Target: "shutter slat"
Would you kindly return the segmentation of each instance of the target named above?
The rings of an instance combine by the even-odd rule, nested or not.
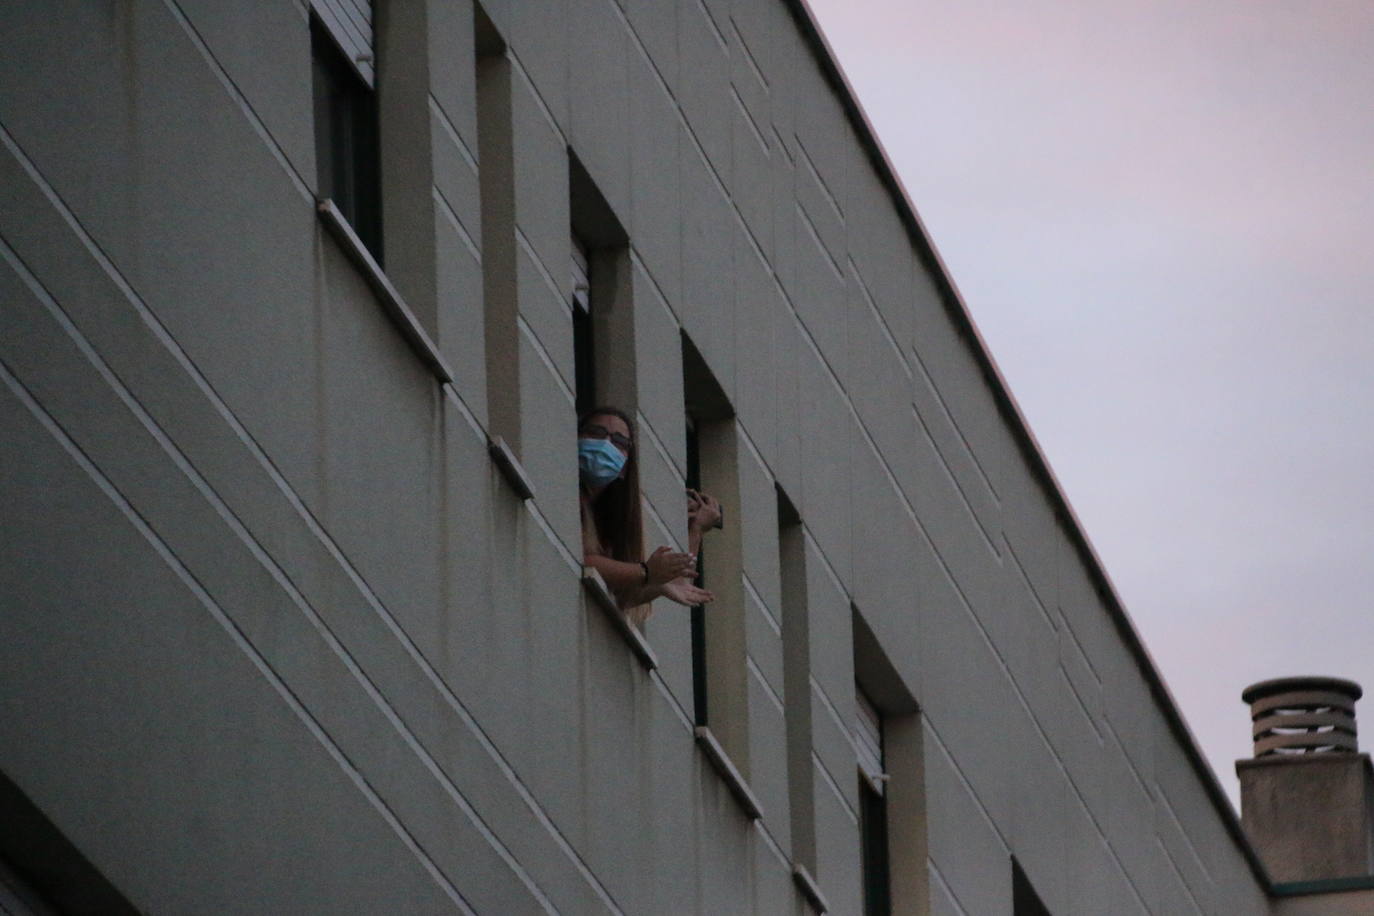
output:
[[[853,732],[858,763],[862,769],[872,780],[876,788],[881,792],[884,770],[881,715],[862,691],[856,689],[856,705]]]
[[[360,16],[360,9],[350,0],[311,0],[311,6],[343,52],[350,64],[369,87],[375,87],[375,44],[370,14],[363,20]]]

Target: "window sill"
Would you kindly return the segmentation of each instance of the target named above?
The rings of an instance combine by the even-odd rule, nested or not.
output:
[[[750,820],[759,820],[762,816],[762,809],[746,782],[708,726],[697,726],[694,731],[697,743],[728,786]]]
[[[794,863],[792,873],[794,882],[817,914],[824,914],[828,912],[829,906],[818,884],[805,866],[800,863]]]
[[[491,456],[506,481],[522,501],[532,499],[534,495],[533,485],[523,467],[503,438],[499,436],[489,440],[488,449]]]
[[[859,776],[874,794],[880,797],[885,796],[885,788],[890,775],[886,773],[874,774],[870,772],[863,766],[859,766],[858,769]]]
[[[384,309],[410,346],[442,384],[454,381],[454,375],[440,352],[335,203],[328,198],[317,200],[317,212],[319,217],[381,301]]]
[[[591,567],[583,567],[582,581],[584,588],[606,615],[612,624],[620,633],[646,670],[652,671],[658,667],[656,655],[637,627],[631,622],[625,613],[619,606],[614,596],[597,570]]]

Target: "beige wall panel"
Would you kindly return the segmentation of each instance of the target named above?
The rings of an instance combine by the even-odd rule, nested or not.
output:
[[[644,356],[636,360],[636,388],[639,412],[645,417],[678,474],[686,475],[686,442],[681,335],[677,322],[641,265],[636,262],[633,267],[635,352]]]
[[[795,503],[800,504],[803,498],[803,432],[802,427],[803,405],[801,385],[802,358],[812,359],[808,345],[802,338],[803,331],[789,311],[785,311],[774,324],[776,413],[777,447],[769,466],[778,483]]]
[[[826,777],[818,772],[814,780],[817,856],[815,877],[834,912],[860,913],[862,909],[860,842],[858,824],[855,816],[838,797]],[[856,765],[851,761],[845,784],[853,783],[858,779]]]
[[[919,436],[911,418],[911,373],[899,346],[876,309],[863,278],[854,273],[852,264],[846,288],[847,307],[846,313],[849,377],[844,380],[846,390],[865,427],[876,443],[892,473],[907,491],[914,485],[915,467],[911,455]]]
[[[685,141],[683,128],[673,101],[659,82],[653,63],[643,55],[642,46],[631,43],[627,56],[632,130],[630,136],[630,204],[628,216],[633,246],[654,281],[671,303],[678,303],[681,298],[683,245],[681,219],[682,203],[679,191],[679,151]],[[641,4],[635,3],[631,10],[640,10]]]
[[[753,847],[762,841],[729,789],[700,752],[695,752],[699,764],[696,769],[697,789],[694,799],[699,810],[700,826],[696,839],[698,892],[696,912],[702,916],[738,910],[741,902],[749,899],[753,881]]]
[[[570,305],[570,289],[565,293],[565,286],[571,287],[571,267],[564,271],[560,278],[551,274],[557,265],[545,265],[526,245],[518,244],[516,254],[517,276],[517,296],[521,317],[554,367],[561,382],[570,392],[576,389],[572,309]],[[609,374],[606,367],[600,366],[598,375],[603,377]],[[597,352],[597,358],[606,359],[604,352]]]
[[[733,166],[730,185],[732,201],[742,216],[749,238],[764,252],[772,251],[773,203],[771,196],[771,156],[776,154],[777,139],[770,137],[768,126],[743,100],[738,89],[731,87],[728,99],[729,110],[727,114],[731,136]],[[737,61],[744,57],[742,51],[734,56]],[[751,84],[758,86],[757,82],[750,77]]]
[[[568,69],[568,92],[570,108],[569,142],[621,223],[631,231],[631,158],[630,133],[632,129],[628,63],[630,44],[626,20],[614,0],[566,0],[568,41],[576,53],[570,53]]]
[[[938,731],[942,743],[958,763],[965,779],[996,824],[1006,823],[1010,808],[1014,772],[1000,763],[1007,746],[1007,735],[1015,733],[1021,712],[1019,700],[1001,662],[974,618],[940,573],[931,567],[930,554],[923,550],[917,553],[917,575],[930,587],[921,600],[922,632],[930,637],[921,643],[920,672],[923,708],[927,723]]]
[[[734,265],[737,252],[744,254],[734,214],[699,153],[687,140],[679,152],[681,169],[683,289],[681,301],[673,304],[684,328],[707,362],[723,391],[730,392],[735,389],[735,347],[734,318],[735,298]]]
[[[946,887],[964,913],[1011,915],[1011,871],[1006,847],[959,775],[957,766],[927,717],[925,735],[926,783],[930,860]],[[942,881],[931,882],[938,887]]]
[[[755,592],[746,587],[745,592],[746,615],[745,623],[751,663],[756,665],[767,684],[780,699],[784,696],[783,654],[784,650],[781,634],[781,619],[776,611],[768,609],[757,600]]]
[[[330,357],[322,362],[320,389],[322,425],[319,443],[323,493],[312,509],[379,596],[388,603],[437,602],[436,502],[440,451],[435,433],[440,394],[437,386],[401,339],[341,253],[325,249],[322,346]],[[358,366],[374,367],[372,372],[358,372]],[[388,506],[387,512],[377,512],[378,504]]]
[[[564,133],[569,122],[568,75],[572,52],[569,43],[568,17],[573,0],[551,0],[537,4],[522,3],[517,0],[499,0],[484,6],[536,88],[541,101]]]
[[[660,901],[671,901],[684,913],[697,913],[701,882],[709,877],[700,870],[704,834],[703,818],[697,804],[698,794],[697,780],[701,775],[700,752],[696,749],[688,726],[665,699],[652,705],[642,767],[632,778],[646,781],[644,819],[638,830],[638,840],[647,847],[652,857],[652,891]]]
[[[749,754],[749,785],[763,810],[762,828],[767,831],[786,854],[791,850],[791,823],[789,809],[786,728],[783,710],[779,706],[781,687],[766,684],[751,670],[748,678]],[[767,846],[763,839],[756,839],[756,846]],[[772,863],[774,870],[781,866],[774,856]]]
[[[637,54],[643,60],[652,62],[652,67],[670,87],[677,85],[678,73],[678,17],[676,0],[638,0],[621,3],[632,33],[632,43],[642,49],[631,54]],[[635,85],[636,81],[632,79],[631,84]]]
[[[1148,912],[1141,897],[1132,885],[1086,811],[1071,803],[1065,813],[1067,835],[1069,914],[1121,913],[1139,916]]]
[[[791,330],[792,321],[789,310],[769,272],[767,265],[751,252],[741,252],[736,267],[735,335],[738,355],[734,404],[751,441],[761,454],[766,464],[777,464],[777,391],[778,359],[777,334]]]
[[[5,387],[0,395],[5,466],[27,472],[6,476],[6,504],[34,519],[26,546],[45,557],[78,548],[84,560],[79,574],[36,567],[9,549],[0,554],[0,575],[10,596],[22,596],[32,615],[3,614],[0,675],[7,696],[30,696],[30,716],[4,718],[0,766],[136,906],[152,911],[239,911],[250,887],[259,902],[289,912],[313,908],[386,907],[398,889],[434,912],[458,909],[403,840],[204,605],[187,579],[180,576]],[[146,857],[129,856],[129,830],[135,831]],[[244,833],[231,835],[209,828],[222,822],[236,824]],[[147,741],[148,734],[176,734],[177,742]],[[194,669],[177,663],[186,656],[198,659]],[[185,880],[166,881],[169,867]],[[356,868],[363,855],[372,869]]]
[[[888,192],[868,162],[864,161],[850,177],[850,193],[854,202],[849,214],[848,229],[848,252],[862,274],[877,309],[899,346],[912,339],[914,325],[913,276],[918,267],[910,236],[894,209],[888,203]]]
[[[831,790],[841,799],[856,818],[859,805],[857,782],[857,758],[851,735],[853,712],[855,704],[853,687],[841,695],[829,695],[813,680],[811,687],[811,729],[813,753],[813,762],[836,787]],[[817,835],[824,828],[817,819]]]
[[[305,12],[295,4],[261,4],[227,6],[211,0],[180,0],[176,5],[297,172],[310,182],[315,170],[309,67],[309,33]]]
[[[855,437],[850,443],[850,499],[853,515],[853,599],[868,615],[883,623],[874,624],[884,637],[910,627],[916,618],[921,585],[913,577],[917,549],[925,549],[915,523],[867,442]]]
[[[850,598],[826,567],[824,557],[814,539],[806,537],[806,599],[810,624],[809,647],[810,651],[809,668],[812,676],[831,695],[853,695],[853,630]]]
[[[806,348],[799,353],[800,441],[803,480],[799,508],[809,530],[842,583],[848,588],[851,574],[851,507],[848,491],[841,482],[846,475],[850,441],[859,434],[841,395],[813,350]]]
[[[1014,747],[1018,764],[1014,785],[1008,835],[1011,850],[1041,900],[1051,913],[1065,912],[1068,906],[1067,886],[1066,829],[1062,812],[1074,799],[1073,790],[1045,739],[1030,717],[1022,715],[1014,722],[1012,732],[1006,736],[1008,745]]]
[[[562,291],[571,296],[571,228],[567,144],[565,137],[549,119],[542,100],[523,72],[513,72],[511,80],[512,103],[511,111],[515,167],[514,171],[516,231],[522,233],[545,270]]]
[[[485,425],[487,421],[487,390],[484,339],[485,317],[483,302],[482,267],[475,254],[475,247],[450,209],[440,200],[435,220],[436,262],[436,294],[438,329],[438,345],[455,373],[453,386],[467,408]]]
[[[811,916],[814,912],[797,888],[791,874],[791,863],[781,861],[777,851],[764,840],[754,843],[754,862],[751,912],[773,914],[780,916]]]
[[[733,514],[727,510],[726,523],[740,525],[743,568],[752,586],[756,589],[768,612],[776,619],[780,613],[781,595],[779,559],[777,498],[773,478],[749,444],[741,440],[739,451],[739,476],[740,502]]]
[[[477,122],[475,84],[474,0],[427,0],[427,15],[429,27],[427,36],[431,83],[432,105],[441,110],[463,144],[471,151],[477,150]],[[480,238],[480,232],[474,231],[473,238]]]
[[[838,379],[845,379],[849,373],[849,353],[846,318],[844,261],[836,259],[820,241],[808,216],[799,207],[796,211],[795,277],[789,289],[790,299],[800,319],[819,349],[831,371]]]
[[[668,461],[663,452],[651,438],[655,431],[641,423],[639,429],[640,450],[638,454],[641,493],[658,519],[651,525],[651,516],[646,513],[644,520],[644,547],[646,556],[659,545],[666,544],[677,550],[686,550],[688,546],[687,513],[686,509],[685,480],[679,471]],[[710,541],[708,537],[705,545],[708,551]]]
[[[576,452],[576,415],[568,390],[559,383],[557,377],[526,332],[521,330],[519,347],[521,366],[520,418],[521,424],[522,463],[534,486],[538,507],[566,548],[575,556],[581,556],[581,541]]]
[[[685,116],[691,132],[704,151],[713,171],[726,186],[730,186],[732,162],[729,120],[724,116],[730,103],[729,90],[730,60],[725,38],[716,21],[700,2],[683,2],[676,5],[679,51],[679,79],[672,86],[674,95]]]

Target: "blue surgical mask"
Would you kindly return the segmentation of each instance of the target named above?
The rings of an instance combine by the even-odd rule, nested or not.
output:
[[[578,455],[580,476],[582,483],[592,490],[601,489],[617,479],[625,465],[627,458],[616,445],[607,439],[581,438],[578,442]]]

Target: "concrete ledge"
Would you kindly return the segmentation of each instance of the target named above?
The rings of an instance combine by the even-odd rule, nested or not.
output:
[[[498,436],[488,441],[488,451],[506,481],[522,500],[532,499],[534,495],[533,485],[529,477],[503,437]]]
[[[792,870],[793,880],[816,913],[823,914],[828,912],[829,906],[818,884],[808,870],[800,863],[793,863]]]
[[[728,756],[708,726],[697,726],[694,731],[696,740],[716,770],[724,780],[750,820],[759,820],[762,816],[762,809],[745,780]]]
[[[335,203],[327,198],[316,201],[318,216],[349,258],[358,268],[383,305],[384,309],[410,346],[442,384],[454,381],[454,374],[438,349]]]
[[[657,655],[639,630],[629,619],[618,603],[598,571],[591,567],[583,567],[581,580],[584,588],[602,610],[647,670],[652,671],[658,668]]]

